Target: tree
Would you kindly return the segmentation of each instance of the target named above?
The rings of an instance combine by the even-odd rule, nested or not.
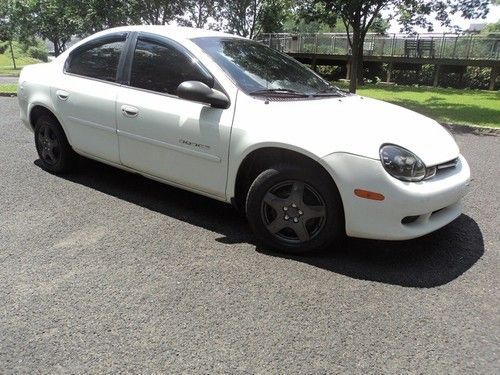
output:
[[[204,28],[207,24],[210,19],[215,19],[219,5],[217,1],[209,0],[188,0],[185,4],[185,15],[178,18],[177,22],[182,25],[194,27],[199,28]]]
[[[292,13],[292,6],[293,2],[290,0],[268,0],[263,3],[259,18],[258,19],[258,33],[273,33],[282,32],[284,29],[285,23]]]
[[[89,0],[80,5],[86,10],[80,15],[81,19],[80,26],[78,32],[79,35],[89,35],[104,29],[125,25],[129,23],[140,23],[140,18],[133,13],[132,14],[130,2],[126,0]]]
[[[366,35],[374,23],[380,16],[382,9],[392,10],[393,14],[391,18],[397,19],[405,31],[410,31],[416,26],[424,27],[432,32],[432,24],[429,19],[431,15],[444,26],[451,26],[450,15],[458,14],[467,19],[485,17],[488,13],[491,0],[365,0],[308,0],[303,7],[305,14],[312,19],[325,19],[334,24],[340,19],[347,31],[348,39],[351,50],[350,91],[355,92],[358,84],[362,84],[363,58],[363,48]]]
[[[80,11],[74,1],[68,0],[14,0],[9,2],[11,13],[16,25],[16,33],[21,41],[28,44],[33,44],[36,36],[48,40],[54,44],[54,53],[57,56],[66,49],[66,44],[77,31],[79,29]]]
[[[261,11],[263,2],[265,0],[224,0],[219,4],[218,20],[226,31],[236,34],[240,36],[252,38],[255,34],[257,25],[257,21]]]
[[[134,0],[126,2],[131,4],[128,10],[132,16],[133,23],[143,23],[151,25],[164,25],[184,14],[187,2],[186,0]]]
[[[8,44],[14,69],[17,69],[15,57],[13,47],[13,41],[15,33],[15,26],[13,22],[12,8],[8,2],[2,2],[0,5],[0,41],[4,42],[8,42]]]
[[[220,2],[217,20],[221,23],[223,28],[229,32],[245,37],[252,38],[261,32],[275,32],[281,30],[289,12],[291,0],[225,0]]]
[[[492,34],[496,34],[500,33],[500,20],[495,23],[491,23],[486,26],[481,32],[481,34],[487,35]]]
[[[385,35],[390,27],[390,20],[384,18],[380,15],[374,19],[374,20],[370,28],[369,27],[369,32],[372,32],[378,34]]]

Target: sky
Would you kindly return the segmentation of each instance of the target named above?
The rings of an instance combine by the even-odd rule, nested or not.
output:
[[[491,6],[489,14],[486,19],[468,20],[463,18],[458,15],[452,16],[452,24],[460,27],[461,29],[466,30],[469,28],[470,24],[479,23],[494,23],[500,20],[500,6]],[[448,31],[447,29],[442,27],[437,21],[434,25],[434,33],[442,33]],[[397,22],[393,22],[389,30],[390,33],[397,33],[400,31],[400,27]],[[416,32],[427,32],[427,30],[417,29]]]

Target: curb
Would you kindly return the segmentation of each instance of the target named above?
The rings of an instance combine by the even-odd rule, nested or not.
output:
[[[0,92],[0,97],[17,97],[17,93],[4,93]]]
[[[457,124],[441,123],[444,127],[454,134],[473,134],[481,136],[500,136],[500,128],[484,127],[471,125],[461,124]]]

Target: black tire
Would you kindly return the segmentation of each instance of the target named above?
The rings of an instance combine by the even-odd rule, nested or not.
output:
[[[74,166],[76,159],[76,154],[71,147],[61,126],[55,118],[47,115],[43,115],[36,121],[34,134],[36,147],[40,160],[42,168],[50,172],[57,173],[65,173],[70,171]]]
[[[329,175],[317,168],[307,168],[284,164],[275,166],[264,171],[255,179],[248,192],[246,203],[247,219],[258,240],[266,247],[291,254],[307,254],[333,246],[345,236],[344,214],[341,199],[337,188]]]

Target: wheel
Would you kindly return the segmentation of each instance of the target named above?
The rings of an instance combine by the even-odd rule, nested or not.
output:
[[[42,166],[42,168],[48,171],[56,173],[62,173],[67,172],[73,167],[76,157],[76,155],[69,144],[63,130],[57,120],[50,116],[41,116],[37,121],[35,125],[35,143]]]
[[[323,249],[333,244],[342,237],[345,232],[344,218],[341,200],[337,189],[330,177],[321,171],[289,165],[279,165],[264,171],[255,179],[248,192],[246,204],[247,218],[252,229],[262,243],[266,246],[276,250],[293,254],[301,254],[308,253]]]

